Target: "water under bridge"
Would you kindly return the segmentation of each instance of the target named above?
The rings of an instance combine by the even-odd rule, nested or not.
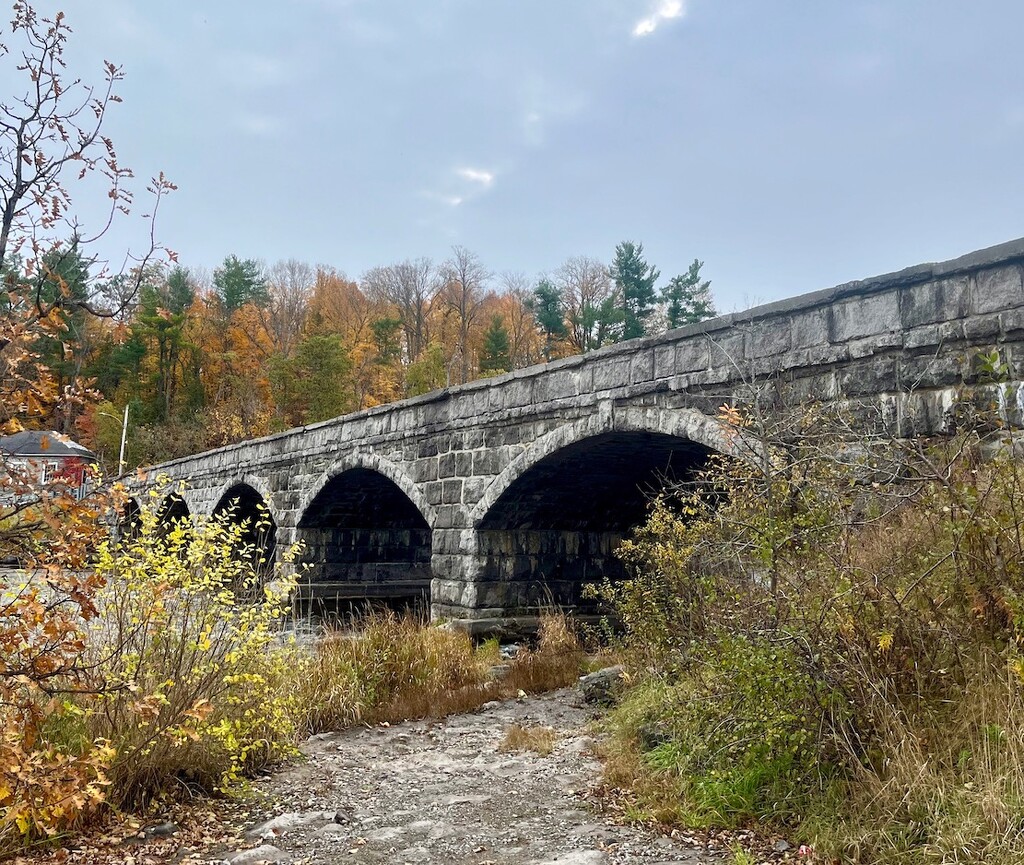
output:
[[[713,452],[728,452],[732,439],[717,417],[722,403],[744,402],[752,381],[771,382],[781,406],[816,400],[843,402],[903,437],[946,432],[954,399],[966,387],[997,405],[1007,421],[1020,426],[1024,404],[1021,372],[1024,368],[1024,239],[937,264],[928,264],[786,300],[641,339],[153,466],[148,480],[164,475],[188,483],[183,496],[164,502],[167,516],[210,515],[233,504],[236,518],[253,518],[261,507],[269,512],[274,531],[261,537],[279,551],[302,540],[309,567],[303,590],[308,596],[347,601],[425,599],[435,617],[455,618],[482,630],[508,617],[529,615],[548,602],[577,606],[584,583],[622,572],[613,551],[630,529],[642,522],[650,493],[667,480],[684,480]],[[994,351],[1010,371],[1010,382],[987,384],[979,377],[978,355]]]

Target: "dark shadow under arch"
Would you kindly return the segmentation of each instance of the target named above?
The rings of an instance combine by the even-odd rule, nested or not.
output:
[[[118,516],[116,537],[120,543],[134,541],[139,535],[142,529],[142,510],[138,501],[134,498],[128,498]]]
[[[157,519],[159,524],[169,528],[176,523],[191,521],[191,514],[188,506],[184,499],[178,494],[169,494],[163,501],[158,512]]]
[[[582,593],[583,586],[606,578],[619,579],[625,570],[614,551],[631,530],[644,522],[652,497],[669,484],[687,481],[704,465],[713,451],[696,442],[660,433],[637,431],[619,431],[594,435],[551,453],[523,472],[500,495],[477,525],[478,550],[482,563],[480,594],[481,606],[501,609],[510,614],[531,613],[550,603],[586,612],[589,605]]]
[[[422,607],[429,598],[431,575],[431,530],[427,521],[407,495],[391,480],[370,468],[354,467],[339,473],[329,480],[310,502],[299,520],[297,537],[305,546],[301,559],[311,567],[300,584],[299,597],[321,611],[339,613],[373,604]]]
[[[277,536],[277,525],[263,496],[247,483],[239,482],[227,489],[212,511],[213,518],[228,520],[243,527],[235,555],[248,559],[256,570],[263,572],[272,571],[275,559]]]

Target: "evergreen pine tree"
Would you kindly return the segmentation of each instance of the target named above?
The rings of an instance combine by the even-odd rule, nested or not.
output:
[[[535,288],[528,305],[534,315],[538,327],[545,339],[544,354],[546,360],[550,360],[556,343],[568,336],[564,315],[564,306],[561,290],[547,279],[542,279]]]
[[[704,263],[695,259],[686,274],[674,277],[662,291],[662,298],[666,305],[666,315],[669,328],[675,328],[712,318],[718,314],[710,292],[710,281],[701,279],[700,271]]]
[[[643,258],[643,245],[625,241],[616,246],[615,258],[609,270],[617,290],[622,322],[618,338],[623,340],[645,336],[647,321],[653,311],[656,300],[655,285],[661,273]]]
[[[254,259],[240,260],[236,255],[230,255],[224,261],[221,267],[215,269],[213,279],[214,286],[226,310],[230,314],[247,303],[253,303],[259,306],[266,306],[269,302],[269,292],[262,266]]]
[[[494,315],[484,336],[483,350],[481,355],[480,368],[481,373],[492,374],[497,374],[511,370],[510,347],[510,338],[503,319],[500,315]]]

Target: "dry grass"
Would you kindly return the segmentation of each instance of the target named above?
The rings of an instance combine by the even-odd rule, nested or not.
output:
[[[358,723],[376,723],[428,717],[440,717],[473,710],[488,701],[513,698],[521,692],[540,693],[574,683],[580,673],[585,656],[565,615],[548,615],[542,621],[536,649],[521,649],[504,678],[491,681],[487,673],[498,659],[495,646],[487,643],[477,649],[463,632],[425,625],[412,619],[383,614],[370,620],[358,634],[329,633],[320,640],[312,657],[293,652],[292,664],[295,672],[292,682],[299,729],[308,734],[339,729]]]
[[[898,865],[909,862],[1010,864],[1024,862],[1024,701],[1017,673],[994,661],[985,669],[976,670],[959,703],[936,717],[911,719],[894,715],[880,735],[883,765],[857,767],[849,798],[840,805],[837,816],[820,827],[822,844],[846,861]]]
[[[531,751],[543,756],[549,755],[552,751],[557,740],[557,733],[553,728],[541,726],[525,726],[518,724],[513,724],[506,728],[504,736],[498,746],[498,751],[521,753],[527,751]]]
[[[541,693],[573,685],[582,671],[585,660],[585,653],[568,617],[560,613],[551,613],[542,619],[538,635],[538,644],[535,650],[521,649],[502,684],[513,696],[520,690],[526,693]]]

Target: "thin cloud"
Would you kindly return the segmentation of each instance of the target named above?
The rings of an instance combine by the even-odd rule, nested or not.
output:
[[[683,0],[659,0],[652,12],[648,16],[641,19],[636,23],[633,29],[633,36],[638,38],[653,34],[661,24],[667,21],[684,17],[686,10]]]
[[[446,174],[446,179],[435,188],[422,190],[419,195],[444,205],[448,208],[456,208],[477,198],[493,186],[497,176],[495,171],[469,166],[451,168]]]
[[[491,186],[495,179],[494,173],[486,170],[469,167],[464,167],[456,170],[456,174],[460,177],[471,182],[480,184],[482,187],[487,188]]]
[[[438,202],[452,208],[460,206],[465,200],[463,196],[452,194],[445,194],[430,190],[422,190],[419,194],[425,198]]]

